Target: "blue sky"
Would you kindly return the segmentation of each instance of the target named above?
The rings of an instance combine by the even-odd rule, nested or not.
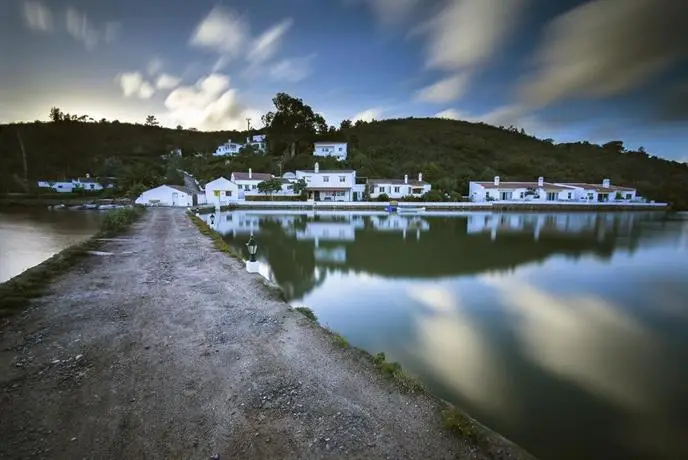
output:
[[[630,149],[642,145],[651,153],[681,161],[688,161],[688,7],[675,0],[267,0],[144,2],[129,0],[5,0],[0,8],[0,122],[44,120],[53,104],[68,112],[141,123],[151,113],[165,125],[217,130],[245,128],[247,116],[258,126],[260,115],[271,108],[271,98],[280,90],[301,98],[334,125],[345,119],[438,116],[522,127],[531,133],[561,141],[589,140],[596,142],[622,139]]]

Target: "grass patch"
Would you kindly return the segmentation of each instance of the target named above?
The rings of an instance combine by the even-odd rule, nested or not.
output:
[[[146,209],[141,206],[135,206],[113,210],[107,213],[101,225],[101,236],[110,236],[122,232],[128,228]]]
[[[419,391],[424,390],[423,385],[405,371],[399,363],[387,361],[384,353],[381,352],[371,357],[371,359],[376,368],[385,376],[393,380],[402,388],[408,391]]]
[[[349,348],[350,345],[346,338],[339,334],[334,332],[330,331],[334,342],[337,345],[342,348]]]
[[[138,218],[142,215],[145,210],[139,207],[112,210],[107,213],[98,234],[80,243],[73,245],[54,255],[40,264],[29,269],[0,285],[0,317],[8,316],[15,312],[28,306],[31,300],[43,296],[51,282],[64,273],[91,251],[98,249],[102,243],[97,239],[114,235],[124,231]]]
[[[190,218],[202,234],[209,237],[213,242],[214,247],[219,251],[223,252],[238,260],[244,260],[243,254],[231,247],[222,237],[219,233],[215,231],[203,220],[191,213],[188,213]]]
[[[298,307],[294,308],[294,310],[300,313],[310,320],[316,323],[317,323],[318,320],[316,315],[315,314],[310,308],[306,307]]]
[[[472,419],[462,412],[455,408],[450,408],[442,411],[442,417],[445,428],[455,434],[468,439],[477,444],[482,444],[487,441],[483,432]]]

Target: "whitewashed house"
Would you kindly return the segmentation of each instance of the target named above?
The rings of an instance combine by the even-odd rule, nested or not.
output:
[[[231,139],[225,143],[220,145],[213,154],[215,156],[233,156],[239,153],[239,152],[243,146],[243,144],[237,142],[233,142]]]
[[[346,159],[348,154],[347,149],[347,142],[315,142],[313,155],[319,157],[335,157],[338,161],[342,161]]]
[[[250,145],[256,150],[265,153],[267,149],[266,135],[262,134],[250,136],[246,138],[246,145]]]
[[[624,201],[628,202],[636,200],[638,198],[636,189],[627,187],[616,186],[612,185],[610,179],[603,179],[602,184],[572,183],[561,183],[555,185],[559,185],[573,188],[574,195],[574,199],[578,201],[599,202]]]
[[[408,175],[404,175],[404,179],[372,179],[368,180],[368,191],[370,199],[377,199],[381,194],[385,194],[391,199],[400,199],[407,196],[420,197],[431,190],[431,185],[423,180],[422,173],[418,173],[418,180],[409,180]]]
[[[55,191],[61,193],[70,193],[74,191],[74,185],[73,181],[57,181],[55,182],[51,182],[51,188]]]
[[[231,202],[239,200],[239,188],[237,184],[223,177],[219,177],[205,185],[205,200],[206,204],[217,206],[222,206],[230,204]]]
[[[186,207],[193,206],[193,194],[184,187],[175,185],[163,185],[143,192],[135,201],[134,203],[149,206],[165,206]]]
[[[87,173],[86,177],[81,177],[72,180],[74,190],[75,189],[81,189],[87,191],[98,191],[104,189],[103,185],[97,181],[93,179]]]
[[[556,184],[545,182],[543,177],[539,177],[537,182],[501,182],[499,176],[495,176],[494,180],[490,182],[472,181],[469,184],[469,195],[472,202],[498,201],[571,201],[575,201],[575,188],[567,185]]]
[[[358,201],[362,199],[366,185],[356,184],[356,170],[320,170],[318,162],[316,162],[313,170],[296,170],[297,180],[304,179],[306,183],[306,189],[309,199],[317,201]]]
[[[254,173],[250,167],[248,172],[233,172],[230,177],[231,181],[238,185],[239,193],[239,199],[244,199],[245,196],[255,196],[262,195],[258,190],[258,183],[274,178],[273,174],[264,173]]]

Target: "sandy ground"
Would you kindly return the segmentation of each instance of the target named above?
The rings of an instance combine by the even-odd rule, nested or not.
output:
[[[0,458],[221,458],[363,458],[367,459],[488,458],[512,458],[520,453],[507,443],[491,446],[489,456],[471,443],[444,430],[437,402],[425,395],[402,393],[356,352],[338,348],[326,334],[265,289],[261,277],[246,273],[241,263],[213,249],[210,240],[199,233],[182,210],[150,210],[127,236],[105,243],[101,250],[115,255],[89,257],[52,285],[47,295],[14,319],[0,334]]]

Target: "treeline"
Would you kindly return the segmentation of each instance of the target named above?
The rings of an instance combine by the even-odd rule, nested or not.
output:
[[[601,183],[603,178],[610,178],[613,184],[636,187],[640,194],[654,200],[672,202],[678,209],[688,209],[688,165],[659,158],[641,149],[627,149],[621,140],[598,146],[587,142],[556,144],[550,139],[539,140],[517,127],[496,127],[485,124],[441,119],[415,118],[353,123],[346,119],[338,126],[328,126],[323,117],[300,99],[279,92],[273,100],[275,110],[263,115],[264,128],[250,134],[265,133],[270,151],[265,156],[248,147],[233,158],[211,156],[218,145],[230,139],[243,141],[249,133],[232,131],[206,132],[158,127],[149,116],[145,125],[103,121],[86,123],[68,114],[48,123],[31,123],[0,126],[0,191],[21,191],[20,183],[24,173],[22,147],[26,155],[29,179],[46,178],[56,179],[90,173],[94,176],[116,176],[121,189],[166,183],[183,183],[179,170],[189,171],[202,182],[248,169],[275,174],[314,167],[313,142],[321,140],[349,142],[349,159],[342,164],[328,158],[317,158],[322,169],[352,168],[357,170],[358,177],[379,178],[402,178],[405,174],[414,179],[420,171],[435,190],[453,195],[467,193],[469,180],[490,180],[498,174],[503,180],[535,180],[539,175],[550,181]],[[168,154],[177,147],[184,152],[181,158]]]

